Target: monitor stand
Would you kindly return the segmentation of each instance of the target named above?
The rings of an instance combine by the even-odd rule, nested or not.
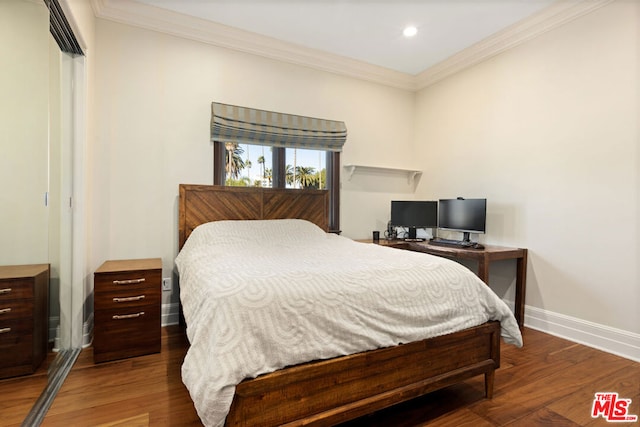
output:
[[[408,237],[403,240],[408,241],[422,241],[425,240],[421,238],[417,238],[417,228],[415,227],[408,227]]]
[[[408,239],[416,239],[417,233],[417,229],[414,227],[408,227]]]
[[[470,232],[463,232],[463,237],[462,242],[464,243],[471,242],[470,237]]]

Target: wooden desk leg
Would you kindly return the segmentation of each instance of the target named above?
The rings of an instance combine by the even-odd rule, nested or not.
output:
[[[486,255],[478,261],[478,276],[484,283],[488,285],[489,283],[489,260],[488,260]]]
[[[524,314],[525,304],[526,284],[527,250],[523,248],[523,256],[517,259],[516,285],[515,294],[515,317],[521,329],[524,325]]]

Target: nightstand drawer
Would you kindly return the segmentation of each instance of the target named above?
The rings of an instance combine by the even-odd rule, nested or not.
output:
[[[8,369],[8,368],[32,364],[33,355],[31,351],[34,336],[22,334],[16,329],[8,333],[4,333],[0,334],[0,372],[2,372],[2,368]]]
[[[101,327],[95,329],[94,344],[94,360],[98,362],[159,352],[161,339],[160,310],[160,304],[134,307],[127,309],[120,309],[100,310],[95,312],[95,323]]]
[[[115,309],[123,307],[129,307],[155,305],[159,305],[161,302],[161,294],[159,286],[158,284],[153,290],[147,288],[141,289],[122,290],[117,292],[106,292],[96,293],[94,297],[94,303],[96,311],[107,309]]]
[[[0,305],[4,301],[9,300],[33,298],[33,279],[16,279],[18,280],[4,281],[0,281]]]
[[[95,322],[100,324],[101,327],[99,332],[104,333],[105,336],[114,333],[127,332],[138,333],[136,332],[144,333],[148,330],[153,330],[160,327],[160,304],[154,304],[152,305],[144,305],[103,310],[97,310],[95,313]]]
[[[20,319],[0,320],[0,346],[10,345],[14,345],[20,342],[20,338],[29,335],[29,342],[31,342],[31,337],[33,329],[33,318],[18,318]]]
[[[102,274],[96,275],[95,282],[95,293],[120,293],[143,292],[148,289],[155,289],[161,281],[161,270],[150,270],[146,271],[136,271],[117,273]]]
[[[32,298],[27,300],[20,300],[0,301],[0,328],[3,323],[9,320],[25,318],[32,320],[33,312],[33,302]]]

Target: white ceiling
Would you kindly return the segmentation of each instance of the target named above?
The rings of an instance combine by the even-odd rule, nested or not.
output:
[[[499,31],[538,12],[552,4],[554,0],[348,0],[137,0],[143,3],[211,21],[310,48],[354,59],[409,74],[415,75]],[[402,32],[406,25],[412,25],[418,28],[418,34],[410,39],[403,37]]]
[[[413,91],[430,85],[444,78],[549,31],[608,3],[613,0],[90,0],[97,17],[166,33],[226,48]],[[403,38],[402,31],[407,24],[418,27],[418,35],[411,39]]]

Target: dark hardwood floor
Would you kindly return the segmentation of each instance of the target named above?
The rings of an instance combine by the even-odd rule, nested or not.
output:
[[[640,363],[626,359],[525,328],[524,333],[525,347],[520,350],[508,345],[502,345],[501,367],[496,374],[494,399],[484,399],[482,376],[343,425],[343,427],[412,426],[597,426],[612,425],[601,418],[590,418],[595,392],[618,392],[621,398],[633,399],[629,414],[640,415]],[[201,426],[188,394],[180,379],[180,365],[188,344],[179,327],[163,327],[163,345],[161,354],[151,355],[94,365],[91,349],[84,350],[58,394],[44,421],[43,426]],[[29,393],[29,381],[39,381],[35,376],[19,379],[0,381],[0,426],[19,426],[24,412],[22,400]],[[619,426],[640,426],[640,422],[613,424]],[[12,391],[14,385],[19,392]]]

